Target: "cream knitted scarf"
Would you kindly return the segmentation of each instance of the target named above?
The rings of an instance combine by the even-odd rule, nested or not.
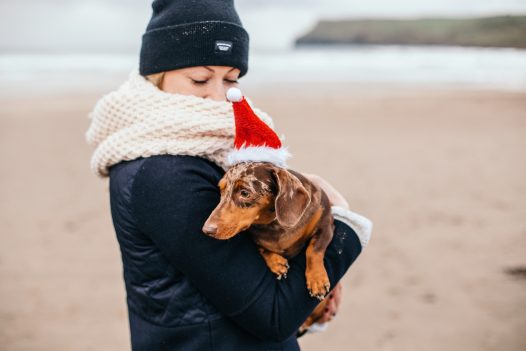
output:
[[[96,104],[89,116],[91,123],[85,137],[89,144],[96,147],[91,160],[91,169],[97,176],[106,177],[109,173],[108,168],[122,161],[162,154],[199,156],[211,160],[224,169],[228,169],[226,156],[233,146],[234,136],[234,120],[231,103],[224,101],[215,101],[192,96],[163,92],[139,74],[135,68],[130,74],[128,79],[116,90],[102,97]],[[271,117],[257,109],[253,110],[270,128],[274,127]]]

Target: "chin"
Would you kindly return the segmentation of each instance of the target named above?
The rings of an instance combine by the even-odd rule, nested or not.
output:
[[[231,238],[237,235],[240,232],[234,232],[230,233],[227,232],[223,233],[216,233],[215,235],[211,235],[213,238],[221,240],[226,240]]]
[[[216,233],[213,237],[220,240],[226,240],[231,238],[235,236],[241,232],[247,230],[250,226],[251,224],[240,227],[231,229],[226,229],[222,231],[221,230]]]

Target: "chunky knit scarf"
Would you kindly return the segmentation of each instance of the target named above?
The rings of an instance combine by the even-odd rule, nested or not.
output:
[[[86,134],[86,138],[89,144],[96,147],[91,160],[92,171],[101,178],[109,175],[108,168],[122,161],[162,154],[199,156],[211,160],[224,169],[227,169],[227,154],[233,148],[234,134],[234,120],[231,103],[224,101],[216,101],[193,96],[163,92],[134,70],[130,74],[128,79],[116,90],[102,97],[96,104],[89,116],[91,124]],[[270,127],[274,127],[271,117],[256,108],[255,113]]]

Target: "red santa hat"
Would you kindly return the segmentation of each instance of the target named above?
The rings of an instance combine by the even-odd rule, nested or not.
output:
[[[287,167],[286,160],[291,156],[286,147],[283,147],[281,141],[274,131],[256,115],[238,88],[230,88],[227,92],[227,99],[232,102],[235,119],[235,132],[234,149],[228,154],[227,159],[229,165],[231,166],[237,163],[246,162],[269,162],[283,168]]]

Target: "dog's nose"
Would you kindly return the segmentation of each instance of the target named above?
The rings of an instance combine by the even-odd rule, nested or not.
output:
[[[217,230],[217,226],[208,224],[205,223],[205,224],[202,229],[205,234],[212,235],[216,234]]]

